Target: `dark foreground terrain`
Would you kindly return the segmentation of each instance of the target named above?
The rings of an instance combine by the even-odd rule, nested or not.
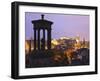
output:
[[[89,49],[87,48],[82,48],[77,50],[73,52],[72,51],[71,57],[66,56],[64,53],[64,51],[60,50],[44,50],[46,51],[41,50],[37,51],[33,51],[29,54],[26,54],[26,62],[25,60],[26,64],[26,68],[30,68],[41,67],[48,67],[63,66],[70,66],[85,65],[89,65]],[[70,63],[69,61],[70,58]]]

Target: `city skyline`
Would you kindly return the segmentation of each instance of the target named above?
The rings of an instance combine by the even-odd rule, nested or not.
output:
[[[34,39],[34,35],[33,26],[31,22],[33,20],[37,20],[41,19],[41,14],[44,14],[45,15],[44,18],[46,20],[52,21],[53,22],[52,29],[52,39],[59,39],[61,37],[70,37],[72,38],[78,36],[81,38],[81,41],[84,37],[85,39],[85,40],[89,41],[89,16],[87,15],[81,15],[65,14],[54,14],[40,13],[26,12],[25,15],[25,39],[28,40],[32,38]]]

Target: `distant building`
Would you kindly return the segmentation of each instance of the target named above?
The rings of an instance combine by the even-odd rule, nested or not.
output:
[[[89,48],[89,41],[86,41],[84,38],[81,42],[79,37],[71,38],[66,37],[62,37],[58,39],[53,39],[51,42],[51,49],[57,49],[64,50],[69,48],[73,48],[77,50],[77,49],[84,48]],[[32,40],[25,40],[25,53],[27,54],[33,50],[34,50],[34,40],[30,39]],[[45,44],[45,49],[47,49],[47,41]],[[36,42],[37,42],[37,41],[36,40]],[[37,45],[37,44],[36,43],[36,45]],[[36,49],[37,49],[37,48],[36,47]]]

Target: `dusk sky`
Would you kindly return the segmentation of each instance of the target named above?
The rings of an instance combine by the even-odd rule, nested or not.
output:
[[[73,37],[80,36],[81,40],[85,38],[85,40],[89,40],[89,16],[87,15],[81,15],[65,14],[52,14],[42,13],[26,12],[25,15],[25,36],[26,38],[24,39],[28,40],[32,38],[34,39],[34,37],[33,26],[31,22],[32,20],[36,20],[41,19],[41,14],[44,14],[45,15],[44,18],[46,20],[52,21],[53,22],[52,27],[52,39],[59,39],[61,37]]]

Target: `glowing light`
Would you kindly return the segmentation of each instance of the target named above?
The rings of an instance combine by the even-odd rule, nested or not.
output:
[[[79,41],[80,40],[76,39],[76,42],[79,43]]]
[[[57,40],[55,40],[55,39],[51,41],[52,44],[57,45],[59,44]]]
[[[60,38],[61,40],[66,39],[71,39],[67,37],[62,37]]]
[[[25,41],[25,47],[26,55],[29,51],[29,45],[27,41]]]

